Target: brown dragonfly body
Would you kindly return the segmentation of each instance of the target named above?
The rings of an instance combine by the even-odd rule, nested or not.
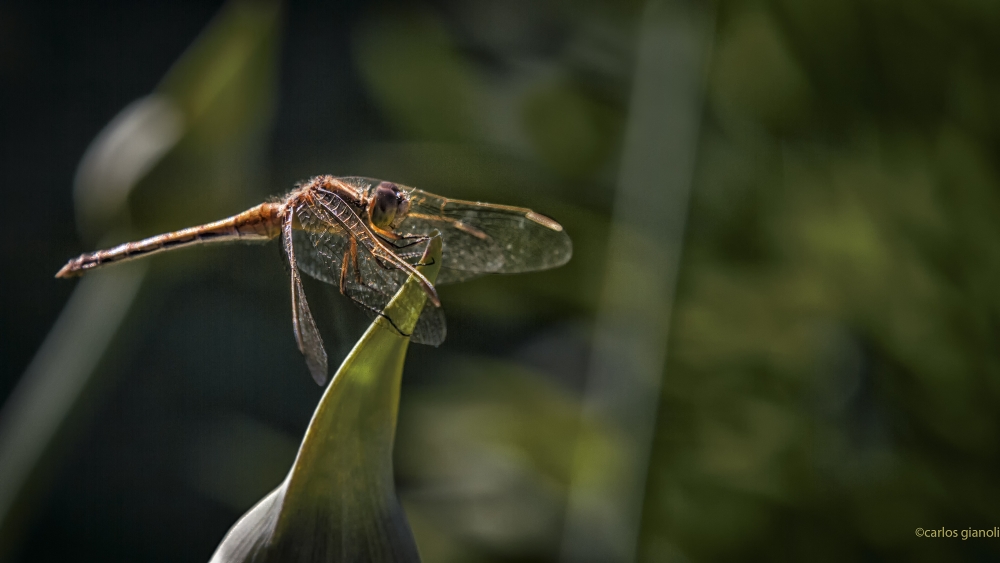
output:
[[[509,273],[546,269],[566,263],[572,252],[571,241],[556,221],[525,208],[448,199],[410,187],[368,178],[318,176],[298,186],[280,201],[264,203],[229,218],[85,254],[69,261],[55,276],[64,278],[81,275],[90,269],[197,244],[265,241],[280,237],[290,264],[294,333],[314,378],[322,385],[326,377],[328,359],[303,291],[299,269],[324,282],[333,284],[371,315],[378,315],[409,275],[418,279],[433,306],[424,309],[413,335],[414,341],[438,345],[444,339],[445,323],[435,287],[415,268],[424,244],[435,231],[442,236],[443,262],[437,283],[457,282],[490,273]]]

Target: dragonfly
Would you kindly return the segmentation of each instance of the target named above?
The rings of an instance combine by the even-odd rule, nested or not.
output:
[[[327,381],[328,357],[305,294],[300,272],[334,286],[370,316],[377,317],[410,276],[416,279],[426,295],[429,306],[425,306],[410,337],[415,342],[437,346],[445,339],[446,323],[436,288],[416,269],[427,241],[436,234],[442,238],[442,262],[436,284],[460,282],[488,274],[531,272],[564,265],[572,256],[572,241],[559,222],[527,208],[446,198],[417,188],[372,178],[322,175],[300,183],[286,195],[221,220],[155,236],[82,255],[68,261],[56,275],[57,279],[79,276],[93,269],[193,245],[238,242],[266,242],[280,237],[290,274],[293,330],[298,347],[314,380],[321,386]]]

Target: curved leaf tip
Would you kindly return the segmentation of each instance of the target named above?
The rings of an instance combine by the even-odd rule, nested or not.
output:
[[[417,277],[412,275],[351,351],[331,381],[314,414],[287,479],[235,523],[212,557],[212,563],[299,561],[380,562],[420,561],[416,545],[394,489],[392,458],[402,370],[409,339],[428,297]],[[417,269],[433,284],[441,264],[441,238],[433,236]]]

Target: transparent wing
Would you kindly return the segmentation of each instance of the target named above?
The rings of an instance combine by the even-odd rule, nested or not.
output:
[[[293,321],[293,329],[298,347],[305,357],[306,362],[312,376],[318,385],[322,386],[326,383],[328,368],[328,357],[323,345],[322,339],[310,310],[296,265],[296,256],[292,236],[292,222],[289,216],[282,225],[282,240],[290,265],[291,289]]]
[[[313,203],[302,204],[296,212],[302,228],[293,234],[299,259],[298,267],[308,275],[337,287],[371,318],[377,317],[405,282],[422,254],[423,244],[396,252],[388,249],[369,232],[345,202],[332,194]],[[423,308],[411,338],[414,342],[436,346],[443,342],[446,332],[446,322],[441,308],[430,305]]]
[[[453,283],[492,273],[512,273],[544,270],[565,264],[572,256],[572,242],[559,223],[525,208],[449,199],[414,188],[408,188],[411,199],[410,213],[397,230],[403,234],[427,234],[436,229],[442,233],[443,263],[436,283]]]

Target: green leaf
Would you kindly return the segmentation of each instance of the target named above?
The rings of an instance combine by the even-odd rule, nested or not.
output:
[[[415,542],[395,492],[392,461],[402,371],[410,336],[427,298],[419,284],[411,277],[354,347],[333,378],[316,409],[294,463],[285,481],[256,505],[233,526],[213,556],[212,562],[325,561],[420,561]],[[418,268],[433,284],[440,267],[441,240],[434,236]]]

